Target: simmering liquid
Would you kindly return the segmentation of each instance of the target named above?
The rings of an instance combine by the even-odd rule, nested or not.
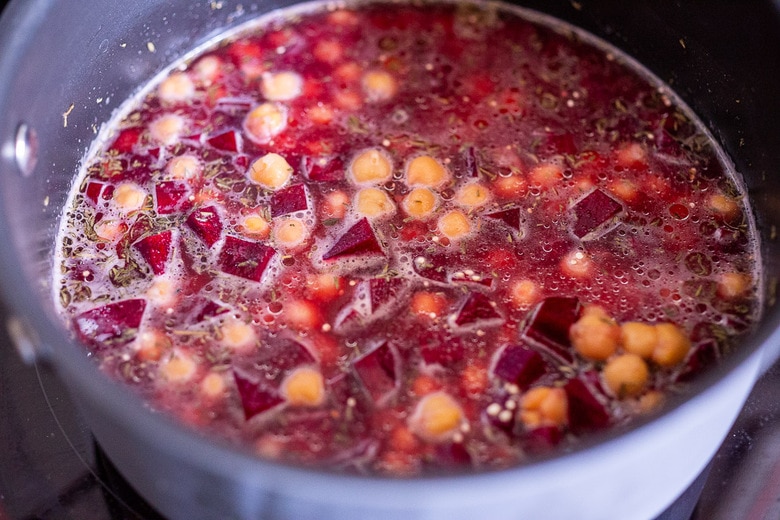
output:
[[[366,473],[405,476],[464,468],[487,469],[515,465],[537,454],[572,447],[591,432],[622,425],[657,408],[705,368],[718,362],[758,318],[758,270],[754,226],[743,190],[707,132],[668,89],[626,57],[575,30],[522,11],[495,5],[429,3],[319,7],[268,17],[178,65],[127,102],[85,161],[62,219],[54,278],[63,317],[100,367],[144,398],[152,408],[176,415],[187,424],[267,457]]]

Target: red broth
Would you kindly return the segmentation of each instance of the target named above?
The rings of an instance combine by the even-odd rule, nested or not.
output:
[[[87,159],[63,218],[57,252],[56,288],[64,317],[103,370],[130,386],[154,408],[176,415],[187,424],[271,458],[365,473],[404,476],[464,468],[486,469],[516,465],[537,454],[573,447],[588,433],[622,425],[658,407],[705,368],[718,362],[757,319],[759,274],[753,224],[743,191],[711,137],[669,89],[621,54],[572,29],[510,9],[434,3],[422,6],[370,4],[350,9],[316,9],[268,19],[178,65],[126,104]]]

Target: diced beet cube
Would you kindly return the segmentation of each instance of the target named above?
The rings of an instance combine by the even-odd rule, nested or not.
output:
[[[448,443],[436,445],[433,458],[428,464],[432,469],[451,470],[470,466],[472,462],[471,454],[467,451],[463,443]]]
[[[227,236],[219,256],[219,266],[223,272],[255,281],[260,281],[269,263],[276,253],[274,249],[262,243],[243,240],[232,236]]]
[[[484,321],[502,320],[503,318],[497,310],[493,301],[484,294],[476,292],[471,292],[463,302],[454,319],[454,324],[460,327],[474,325]]]
[[[191,213],[185,222],[208,247],[212,246],[220,239],[222,230],[222,223],[216,208],[212,206],[200,208]]]
[[[364,282],[367,286],[370,305],[370,313],[374,314],[398,302],[398,299],[408,286],[407,281],[402,278],[373,278]]]
[[[578,299],[573,297],[549,297],[541,302],[529,320],[522,334],[523,337],[540,344],[566,362],[572,362],[573,358],[571,343],[569,337],[569,329],[578,318],[580,313],[580,305]]]
[[[97,203],[103,190],[106,185],[105,183],[94,181],[90,181],[87,185],[85,191],[85,195],[88,199],[94,203]]]
[[[376,404],[380,404],[398,385],[397,373],[399,365],[397,355],[392,347],[385,341],[376,348],[354,360],[353,365],[355,372],[367,392]]]
[[[269,383],[262,377],[255,381],[233,369],[233,374],[246,420],[248,420],[257,415],[281,404],[284,400],[280,393],[279,389]]]
[[[351,256],[378,255],[385,255],[367,218],[362,218],[341,236],[331,248],[323,256],[323,260],[327,260]]]
[[[272,195],[270,203],[271,209],[271,216],[275,217],[309,209],[308,200],[306,188],[304,184],[296,184],[280,190]]]
[[[302,171],[308,180],[318,182],[337,182],[343,180],[344,176],[344,161],[339,157],[313,157],[307,156],[302,159]]]
[[[679,382],[689,382],[707,368],[715,365],[719,358],[719,349],[716,341],[712,339],[708,339],[694,348],[690,354],[684,366],[675,379]]]
[[[242,138],[240,134],[234,130],[229,130],[218,134],[214,135],[207,138],[206,141],[209,145],[219,150],[227,151],[237,153],[241,152],[242,144]]]
[[[577,203],[573,208],[576,219],[573,229],[574,234],[579,238],[582,238],[595,230],[600,226],[614,217],[622,210],[622,205],[599,189],[596,189]]]
[[[432,338],[424,342],[421,347],[421,355],[426,364],[437,364],[445,367],[449,367],[464,360],[465,348],[460,338]]]
[[[110,149],[119,153],[128,153],[132,152],[139,139],[144,128],[138,127],[133,127],[131,128],[126,128],[120,131],[120,132],[112,144]]]
[[[130,299],[113,303],[84,312],[76,316],[73,321],[79,339],[86,344],[94,348],[99,348],[108,345],[123,345],[134,339],[146,306],[146,299]]]
[[[366,319],[366,314],[360,310],[360,308],[352,303],[350,303],[338,313],[334,321],[334,327],[340,331],[351,329],[363,324]]]
[[[212,300],[208,300],[199,310],[195,318],[195,322],[197,323],[225,313],[229,311],[229,308],[221,305]]]
[[[557,426],[542,426],[526,432],[524,436],[522,444],[525,451],[529,453],[540,454],[547,452],[559,444],[563,437],[562,432]]]
[[[497,377],[509,383],[516,384],[521,390],[525,390],[532,383],[545,374],[546,370],[546,366],[542,357],[538,352],[523,345],[506,345],[503,349],[499,351],[493,368],[493,374]]]
[[[144,236],[152,231],[152,223],[150,219],[143,215],[139,215],[116,245],[116,250],[118,258],[124,258],[129,247]]]
[[[577,435],[601,429],[609,425],[610,421],[610,414],[602,403],[595,397],[593,393],[583,381],[575,378],[568,381],[564,387],[568,401],[568,424],[571,431]]]
[[[172,231],[168,230],[160,233],[148,236],[138,241],[133,245],[150,266],[155,275],[162,275],[166,270],[167,263],[171,253]]]
[[[174,181],[164,181],[159,183],[155,186],[156,206],[157,213],[161,215],[173,213],[182,208],[182,202],[187,200],[189,190],[186,184]]]
[[[449,257],[442,254],[425,254],[414,259],[413,264],[413,268],[419,275],[434,281],[445,283],[448,281],[448,274],[447,267],[451,265]]]
[[[266,347],[268,356],[263,359],[265,365],[270,366],[273,371],[280,372],[280,376],[276,378],[279,382],[282,378],[283,374],[295,368],[305,365],[311,365],[316,363],[316,360],[310,351],[303,344],[291,339],[284,339]]]
[[[503,222],[509,227],[519,232],[522,220],[521,208],[517,208],[512,208],[487,214],[484,215],[485,217]]]

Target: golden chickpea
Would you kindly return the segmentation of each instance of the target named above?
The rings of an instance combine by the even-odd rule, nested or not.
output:
[[[250,111],[244,119],[243,126],[247,136],[253,141],[259,144],[266,144],[285,129],[287,125],[287,112],[284,106],[271,102],[266,102],[256,107]]]
[[[421,291],[414,294],[411,300],[410,306],[413,314],[423,316],[434,318],[440,316],[447,305],[447,301],[443,294],[425,291]]]
[[[691,344],[689,339],[677,325],[670,323],[661,323],[655,325],[658,341],[652,355],[652,360],[659,365],[665,368],[670,368],[682,362],[685,358],[691,348]]]
[[[530,389],[523,395],[520,405],[520,418],[526,427],[530,429],[542,426],[560,426],[568,423],[568,400],[565,391],[561,388],[556,388],[543,386]]]
[[[407,185],[411,187],[417,186],[438,187],[449,181],[449,174],[445,168],[435,159],[429,156],[419,156],[410,161],[407,167],[406,178]]]
[[[286,101],[294,99],[300,95],[303,89],[303,79],[298,73],[287,71],[274,73],[265,73],[262,77],[262,91],[263,95],[267,100],[274,101]]]
[[[355,208],[358,213],[371,219],[377,219],[394,214],[396,210],[395,205],[384,190],[377,188],[370,187],[359,190],[355,195]]]
[[[175,72],[166,78],[158,87],[158,96],[163,103],[173,103],[187,100],[193,96],[195,92],[195,88],[193,82],[187,74],[182,72]]]
[[[172,356],[165,360],[160,367],[162,376],[168,381],[174,383],[182,383],[190,380],[195,375],[197,367],[195,361],[188,355],[181,352],[174,352]]]
[[[124,212],[130,212],[140,209],[143,205],[146,199],[146,193],[143,189],[132,183],[123,183],[116,187],[113,194],[113,199],[118,208]]]
[[[635,167],[645,165],[647,162],[647,152],[641,144],[637,143],[630,143],[623,146],[617,151],[616,158],[618,165],[627,168]]]
[[[171,349],[172,343],[170,339],[163,331],[153,329],[143,331],[139,334],[136,340],[136,355],[142,361],[158,361],[164,353]]]
[[[551,188],[561,180],[563,179],[563,172],[560,166],[556,164],[547,163],[538,165],[531,170],[529,177],[532,185],[539,186],[543,188]]]
[[[462,212],[458,210],[453,210],[440,217],[438,223],[438,229],[442,235],[451,240],[457,240],[469,234],[471,230],[471,224],[467,216]]]
[[[364,74],[362,80],[362,86],[369,102],[379,102],[389,100],[396,94],[398,87],[396,79],[389,73],[385,71],[371,70]]]
[[[283,217],[274,221],[273,226],[273,237],[275,244],[284,249],[293,250],[302,245],[309,237],[309,231],[306,225],[302,220],[292,217]]]
[[[213,372],[207,374],[201,382],[200,388],[203,395],[210,399],[214,399],[224,395],[226,385],[224,377],[221,373]]]
[[[476,182],[464,185],[457,191],[454,199],[457,204],[470,209],[473,208],[477,208],[489,202],[491,198],[491,194],[489,189],[481,184]]]
[[[649,370],[645,361],[640,357],[634,354],[628,353],[611,358],[606,364],[602,373],[603,380],[607,388],[617,397],[621,399],[628,397],[634,397],[640,395],[646,388],[649,377]]]
[[[304,299],[298,299],[284,303],[283,316],[285,322],[293,329],[305,331],[319,329],[322,324],[323,319],[318,307],[313,303]]]
[[[742,296],[750,288],[751,280],[749,276],[745,274],[736,272],[727,272],[719,275],[718,280],[717,294],[721,297],[727,299],[733,299]]]
[[[510,289],[510,295],[513,306],[519,309],[527,309],[538,300],[539,290],[537,286],[533,281],[526,279],[522,279],[513,283]]]
[[[312,367],[302,367],[294,370],[286,377],[282,384],[282,393],[286,398],[288,403],[293,406],[310,407],[315,407],[321,405],[325,399],[325,395],[324,380],[322,374],[316,369]]]
[[[735,217],[739,209],[737,202],[732,198],[720,193],[716,193],[711,195],[710,195],[707,201],[709,208],[714,212],[728,219]]]
[[[595,268],[592,260],[586,252],[577,249],[570,252],[563,257],[560,262],[561,271],[568,276],[579,279],[583,279],[591,277]]]
[[[497,197],[507,199],[516,199],[526,194],[528,186],[524,176],[518,174],[514,174],[509,176],[500,176],[495,178],[492,183],[493,191]]]
[[[410,216],[419,219],[425,218],[434,212],[438,203],[437,197],[429,188],[422,187],[412,189],[403,200],[403,207],[406,213]]]
[[[192,155],[182,155],[171,159],[166,166],[166,171],[171,178],[183,180],[192,179],[198,177],[202,171],[202,167],[199,159]]]
[[[624,349],[628,352],[639,356],[644,359],[650,359],[656,346],[658,339],[656,329],[653,325],[639,322],[627,322],[622,324],[621,329],[621,341]]]
[[[378,149],[370,149],[362,152],[355,157],[348,169],[349,178],[356,184],[379,184],[389,181],[392,175],[392,164],[386,153]]]
[[[289,182],[293,172],[293,169],[284,157],[275,153],[269,153],[252,162],[248,171],[248,176],[250,180],[269,190],[278,190]]]
[[[616,352],[620,340],[621,328],[604,310],[599,307],[593,306],[588,309],[579,320],[570,327],[570,338],[576,351],[584,358],[597,361],[604,361]]]
[[[254,346],[257,340],[256,334],[253,328],[249,324],[234,318],[225,321],[221,327],[222,343],[229,348],[237,351],[248,350]]]
[[[243,233],[254,238],[267,238],[270,233],[270,225],[262,215],[253,213],[245,216],[241,223]]]
[[[155,142],[165,146],[175,144],[185,127],[185,121],[181,116],[174,114],[168,114],[160,117],[149,124],[149,132],[151,137]]]
[[[638,401],[638,410],[642,413],[650,413],[659,409],[663,404],[665,400],[665,397],[663,393],[657,390],[650,390],[641,396]]]
[[[453,434],[457,432],[464,423],[465,419],[463,411],[455,399],[443,391],[438,391],[426,395],[421,399],[409,421],[410,429],[424,439],[435,442],[445,441],[451,438]]]
[[[340,219],[344,217],[350,204],[349,196],[343,191],[337,190],[327,194],[321,206],[322,215],[321,216],[326,219],[333,218]]]

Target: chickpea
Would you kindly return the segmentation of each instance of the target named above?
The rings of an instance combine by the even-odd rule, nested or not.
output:
[[[447,304],[447,300],[442,294],[438,293],[423,291],[413,294],[410,305],[412,313],[433,318],[440,317]]]
[[[620,148],[617,152],[616,156],[616,160],[619,165],[625,168],[640,167],[647,164],[647,153],[640,143],[629,143]]]
[[[365,73],[362,79],[362,86],[369,102],[379,102],[391,99],[396,93],[398,89],[397,81],[389,72],[373,70]]]
[[[511,175],[509,176],[499,176],[492,182],[493,190],[497,197],[505,199],[515,199],[523,195],[527,192],[527,180],[521,175]]]
[[[594,270],[594,266],[592,261],[586,252],[577,249],[570,252],[561,259],[560,266],[563,273],[573,278],[582,279],[588,278],[592,276]]]
[[[292,217],[284,217],[274,221],[273,226],[273,238],[275,243],[284,249],[293,250],[303,244],[309,237],[309,231],[306,225],[302,220]]]
[[[531,184],[545,188],[551,188],[561,180],[563,179],[563,172],[560,166],[556,164],[547,163],[545,164],[540,164],[533,168],[529,174]]]
[[[624,349],[628,352],[637,355],[644,359],[650,359],[652,355],[658,340],[656,329],[653,325],[637,322],[627,322],[622,324],[621,329],[621,341]]]
[[[270,102],[266,102],[256,107],[250,111],[244,119],[243,126],[247,136],[253,141],[259,144],[266,144],[285,129],[287,125],[287,112],[285,106]]]
[[[349,178],[356,184],[380,184],[390,180],[392,173],[392,164],[386,153],[378,149],[370,149],[362,152],[355,157],[348,169]]]
[[[146,198],[146,192],[135,184],[131,183],[123,183],[116,187],[113,194],[113,199],[118,208],[124,212],[131,212],[139,209],[144,205]]]
[[[244,233],[253,237],[260,238],[266,238],[269,236],[271,227],[264,217],[258,214],[253,213],[245,216],[241,223],[242,228]]]
[[[322,374],[316,369],[312,367],[301,367],[292,371],[285,379],[282,384],[282,393],[286,398],[288,403],[293,406],[310,407],[315,407],[321,405],[325,399],[325,395],[324,380]]]
[[[340,276],[334,274],[322,273],[317,274],[311,274],[307,277],[306,286],[308,295],[321,301],[331,301],[344,293],[344,282]]]
[[[417,186],[438,187],[449,181],[449,174],[445,168],[435,159],[429,156],[418,156],[411,161],[407,166],[406,179],[406,183],[411,187]]]
[[[539,290],[537,286],[533,281],[526,279],[521,279],[513,283],[510,289],[510,295],[513,306],[519,309],[526,309],[536,302],[539,294]]]
[[[222,63],[221,59],[215,56],[205,56],[199,60],[194,64],[193,69],[196,79],[198,79],[205,85],[210,85],[217,79],[221,72],[222,67]]]
[[[292,176],[293,169],[284,157],[275,153],[268,153],[252,163],[248,171],[248,176],[250,180],[269,190],[277,190],[287,184]]]
[[[438,223],[438,230],[447,238],[451,240],[457,240],[469,234],[471,230],[471,224],[467,216],[462,212],[458,210],[453,210],[440,217]]]
[[[313,54],[319,61],[333,65],[343,58],[344,50],[342,45],[338,41],[330,40],[320,40],[314,45]]]
[[[201,382],[200,388],[202,394],[211,399],[215,399],[223,395],[225,391],[226,385],[224,377],[220,373],[212,372],[207,374]]]
[[[594,306],[587,309],[581,318],[570,327],[570,338],[575,349],[584,358],[596,361],[604,361],[616,352],[620,340],[621,328],[602,308]]]
[[[714,212],[728,219],[734,218],[737,214],[739,210],[739,207],[736,201],[732,198],[720,193],[716,193],[709,196],[707,203],[710,209]]]
[[[141,332],[138,336],[136,342],[137,351],[136,356],[143,361],[158,361],[162,356],[166,352],[172,347],[172,342],[164,332],[153,329]]]
[[[467,208],[477,208],[489,202],[491,198],[490,189],[477,182],[464,185],[458,190],[455,196],[455,202],[460,205]]]
[[[182,72],[176,72],[167,77],[158,87],[158,96],[163,103],[174,103],[188,100],[195,94],[195,88],[193,82],[187,74]]]
[[[434,192],[427,188],[422,187],[412,189],[403,200],[403,207],[406,213],[410,216],[419,219],[429,216],[436,208],[438,201]]]
[[[337,190],[327,194],[321,207],[322,209],[322,218],[333,218],[340,219],[344,217],[350,204],[350,200],[348,195],[343,191]]]
[[[536,428],[542,426],[562,426],[568,422],[568,400],[565,391],[561,388],[556,388],[544,386],[539,386],[529,390],[523,395],[520,405],[520,418],[526,427],[530,429]]]
[[[194,360],[188,355],[181,352],[174,352],[173,355],[163,362],[161,366],[161,372],[164,378],[169,381],[175,383],[182,383],[190,380],[196,373],[197,366]]]
[[[650,413],[659,409],[663,404],[665,400],[665,397],[663,393],[657,390],[650,390],[641,396],[638,401],[638,408],[641,413]]]
[[[302,93],[303,87],[303,78],[298,74],[293,72],[286,71],[275,73],[265,73],[262,77],[262,91],[263,95],[267,100],[274,101],[288,101],[296,98]]]
[[[740,297],[750,288],[751,280],[749,276],[742,273],[734,272],[727,272],[719,275],[718,280],[717,294],[721,297],[727,299],[732,299]]]
[[[632,202],[636,200],[639,194],[639,188],[636,183],[628,179],[621,178],[613,181],[610,187],[610,191],[625,202]]]
[[[333,110],[330,106],[320,103],[307,109],[307,114],[310,120],[315,123],[324,125],[330,123],[333,119],[335,114]]]
[[[168,114],[160,117],[149,124],[149,132],[152,139],[159,144],[167,146],[175,144],[185,127],[185,120],[180,116],[173,114]]]
[[[364,188],[358,191],[355,196],[355,208],[358,213],[371,219],[377,219],[394,214],[396,210],[396,207],[386,192],[378,188],[368,187],[370,188]]]
[[[318,330],[322,323],[322,317],[317,306],[307,300],[300,299],[287,302],[284,305],[283,316],[285,321],[290,327],[294,329],[307,331]]]
[[[611,358],[604,367],[602,374],[603,380],[607,388],[618,398],[633,397],[640,395],[646,388],[649,377],[649,370],[647,364],[642,358],[635,354],[627,353]]]
[[[171,279],[164,277],[156,277],[150,287],[146,292],[145,295],[148,301],[152,304],[159,307],[172,307],[176,302],[179,291],[179,286]]]
[[[202,166],[199,159],[197,157],[190,155],[183,155],[171,159],[166,166],[166,171],[170,177],[170,178],[180,180],[192,179],[198,177],[202,171]]]
[[[658,341],[652,355],[652,360],[659,365],[665,368],[669,368],[679,364],[683,361],[691,348],[691,344],[689,339],[677,325],[670,323],[660,323],[655,325]]]
[[[240,320],[232,318],[225,321],[221,328],[222,338],[222,342],[225,346],[238,351],[249,350],[257,342],[257,337],[252,327],[248,324]]]
[[[463,411],[455,399],[443,391],[428,394],[421,399],[409,421],[410,429],[419,436],[426,440],[437,442],[445,441],[451,439],[452,435],[458,431],[464,423],[465,419]]]

